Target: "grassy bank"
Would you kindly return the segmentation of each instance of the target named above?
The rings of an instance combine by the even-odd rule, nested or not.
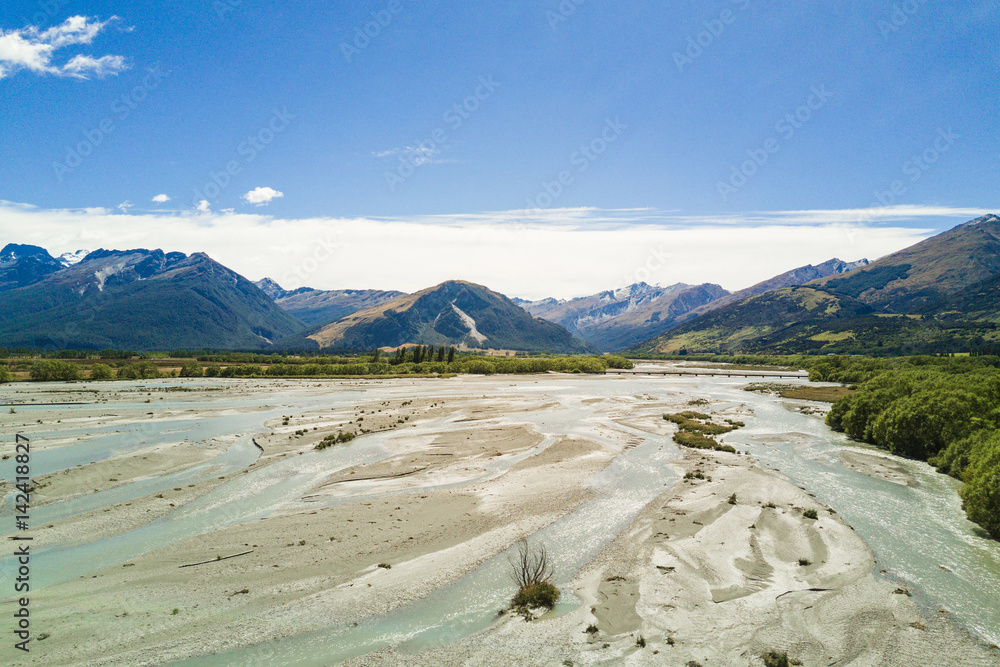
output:
[[[553,372],[572,373],[602,373],[609,368],[632,368],[632,362],[621,357],[609,356],[495,357],[463,353],[452,356],[452,361],[422,360],[414,362],[412,353],[388,358],[378,355],[313,357],[227,353],[186,357],[150,355],[122,358],[110,358],[98,356],[75,358],[46,358],[28,357],[0,359],[0,382],[25,381],[64,381],[87,380],[98,381],[152,379],[163,377],[281,378],[408,377],[431,377],[461,374],[527,374]]]

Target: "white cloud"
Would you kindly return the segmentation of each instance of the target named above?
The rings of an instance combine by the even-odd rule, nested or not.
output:
[[[104,210],[47,210],[23,204],[0,202],[0,238],[44,246],[56,255],[83,247],[127,248],[142,247],[205,253],[249,278],[272,277],[288,290],[305,285],[326,289],[371,288],[413,291],[456,277],[483,284],[504,294],[528,298],[580,296],[638,281],[665,284],[715,282],[732,292],[801,265],[820,263],[835,256],[848,261],[877,258],[921,241],[937,229],[949,227],[986,211],[982,209],[937,207],[911,211],[914,216],[890,225],[865,225],[852,220],[850,211],[761,212],[732,216],[692,216],[646,209],[549,209],[526,216],[522,210],[397,218],[321,218],[285,219],[262,215],[211,211],[207,200],[195,211],[130,213]],[[414,259],[434,257],[433,263]]]
[[[372,155],[377,158],[385,158],[399,155],[403,161],[407,162],[415,166],[422,166],[426,164],[437,164],[451,162],[450,160],[440,160],[436,158],[441,153],[440,149],[430,146],[409,146],[378,152],[373,152]]]
[[[30,27],[25,30],[35,36],[40,41],[50,44],[56,48],[73,44],[90,44],[103,27],[117,18],[113,16],[106,22],[92,21],[86,17],[78,15],[68,18],[64,23],[39,33],[37,28]]]
[[[207,213],[210,212],[210,202],[207,200],[202,200],[197,203],[196,210],[203,213]]]
[[[266,205],[276,198],[284,197],[284,194],[269,187],[258,187],[243,195],[241,198],[248,203],[260,206]]]
[[[118,73],[128,67],[123,56],[108,55],[97,58],[90,55],[78,54],[61,66],[52,62],[56,50],[67,46],[90,44],[99,33],[111,22],[118,19],[114,16],[103,22],[83,16],[72,16],[61,24],[43,31],[34,26],[28,26],[22,29],[0,33],[0,78],[10,75],[21,69],[27,69],[38,74],[47,74],[85,79],[95,76],[100,77]]]
[[[116,74],[125,68],[125,62],[123,57],[106,55],[98,59],[85,55],[76,55],[61,69],[64,74],[78,78],[87,79],[90,74],[102,78],[110,74]]]
[[[123,213],[127,213],[129,209],[133,208],[133,204],[129,201],[125,200],[116,207],[119,210]],[[105,209],[86,209],[90,212],[92,211],[101,212]]]
[[[166,194],[159,194],[154,196],[151,201],[157,203],[164,203],[169,202],[171,198]]]

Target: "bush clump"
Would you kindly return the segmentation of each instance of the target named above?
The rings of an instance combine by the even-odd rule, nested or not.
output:
[[[539,608],[552,609],[560,597],[560,591],[551,581],[553,570],[544,545],[531,546],[525,538],[518,542],[517,554],[508,557],[511,570],[510,577],[519,588],[511,601],[511,608],[530,620],[530,610]]]
[[[704,435],[680,431],[674,435],[673,439],[676,443],[690,448],[729,452],[734,454],[736,451],[733,447],[726,445],[722,445],[712,438]]]
[[[316,445],[315,449],[319,450],[323,450],[331,446],[352,441],[357,436],[352,432],[349,431],[345,432],[340,432],[325,437],[321,442]]]
[[[551,609],[555,606],[561,594],[557,587],[551,583],[546,581],[524,586],[519,589],[512,600],[512,607],[528,609],[541,608]]]
[[[678,426],[678,431],[672,438],[678,444],[692,448],[737,453],[733,447],[719,444],[712,436],[731,432],[744,424],[727,419],[727,425],[712,423],[710,415],[694,411],[686,411],[678,413],[662,415],[664,420],[672,422]]]
[[[770,651],[762,656],[765,667],[789,667],[790,663],[787,653],[781,653],[774,651]]]

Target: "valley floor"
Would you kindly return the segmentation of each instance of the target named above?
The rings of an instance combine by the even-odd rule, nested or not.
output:
[[[82,443],[153,420],[171,428],[210,417],[262,422],[254,441],[262,452],[250,466],[162,486],[33,527],[34,549],[63,550],[95,543],[112,552],[120,538],[156,519],[181,531],[173,541],[123,554],[111,566],[97,566],[31,593],[33,649],[25,656],[0,646],[0,660],[25,665],[154,665],[218,653],[199,664],[239,664],[248,658],[227,651],[313,631],[358,626],[415,604],[468,575],[515,543],[617,491],[601,485],[614,463],[650,439],[659,444],[643,462],[662,466],[662,481],[637,512],[622,518],[620,534],[601,534],[602,525],[580,524],[605,546],[559,583],[571,603],[530,622],[506,614],[472,635],[413,649],[390,643],[343,656],[347,665],[760,665],[763,652],[779,650],[807,665],[998,665],[1000,654],[973,639],[943,614],[931,613],[878,571],[872,551],[840,517],[783,476],[745,455],[684,450],[675,454],[663,412],[682,410],[699,394],[682,382],[662,381],[662,391],[635,394],[623,379],[545,376],[342,382],[173,381],[189,392],[164,392],[164,380],[131,386],[95,385],[97,404],[72,410],[40,406],[2,415],[6,432],[36,433],[37,455]],[[187,439],[179,434],[175,441],[115,450],[108,458],[39,475],[33,510],[134,485],[211,462],[235,443],[234,435]],[[846,463],[869,474],[905,479],[905,475],[858,453]],[[363,428],[372,434],[316,453],[315,445],[327,435]],[[245,516],[233,509],[260,500],[284,483],[295,491]],[[744,404],[720,402],[697,408],[733,418],[750,414]],[[61,398],[19,385],[17,400]],[[265,664],[285,664],[284,654],[264,649]],[[352,456],[368,441],[378,443],[364,456]],[[514,587],[493,581],[505,597]],[[305,664],[331,664],[317,655]],[[43,551],[34,568],[47,567]]]

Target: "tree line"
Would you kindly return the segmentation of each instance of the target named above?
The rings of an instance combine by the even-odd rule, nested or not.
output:
[[[810,379],[855,383],[856,393],[837,400],[827,417],[827,423],[835,430],[903,456],[929,461],[938,470],[965,482],[960,491],[967,517],[981,526],[996,539],[1000,539],[1000,373],[996,357],[919,357],[891,360],[876,360],[861,358],[831,360],[810,370]]]
[[[526,358],[506,358],[465,355],[457,356],[455,348],[426,346],[383,357],[379,351],[370,356],[338,359],[336,363],[299,363],[300,359],[269,358],[270,364],[248,363],[204,365],[202,361],[186,361],[179,369],[166,373],[151,361],[139,360],[110,364],[98,363],[87,365],[63,360],[37,360],[27,369],[31,381],[121,380],[152,379],[166,376],[195,377],[322,377],[467,374],[526,374],[552,372],[575,373],[602,373],[609,368],[633,368],[632,363],[623,357],[611,356],[576,357],[572,356]],[[12,382],[15,378],[10,367],[0,363],[0,383]]]

